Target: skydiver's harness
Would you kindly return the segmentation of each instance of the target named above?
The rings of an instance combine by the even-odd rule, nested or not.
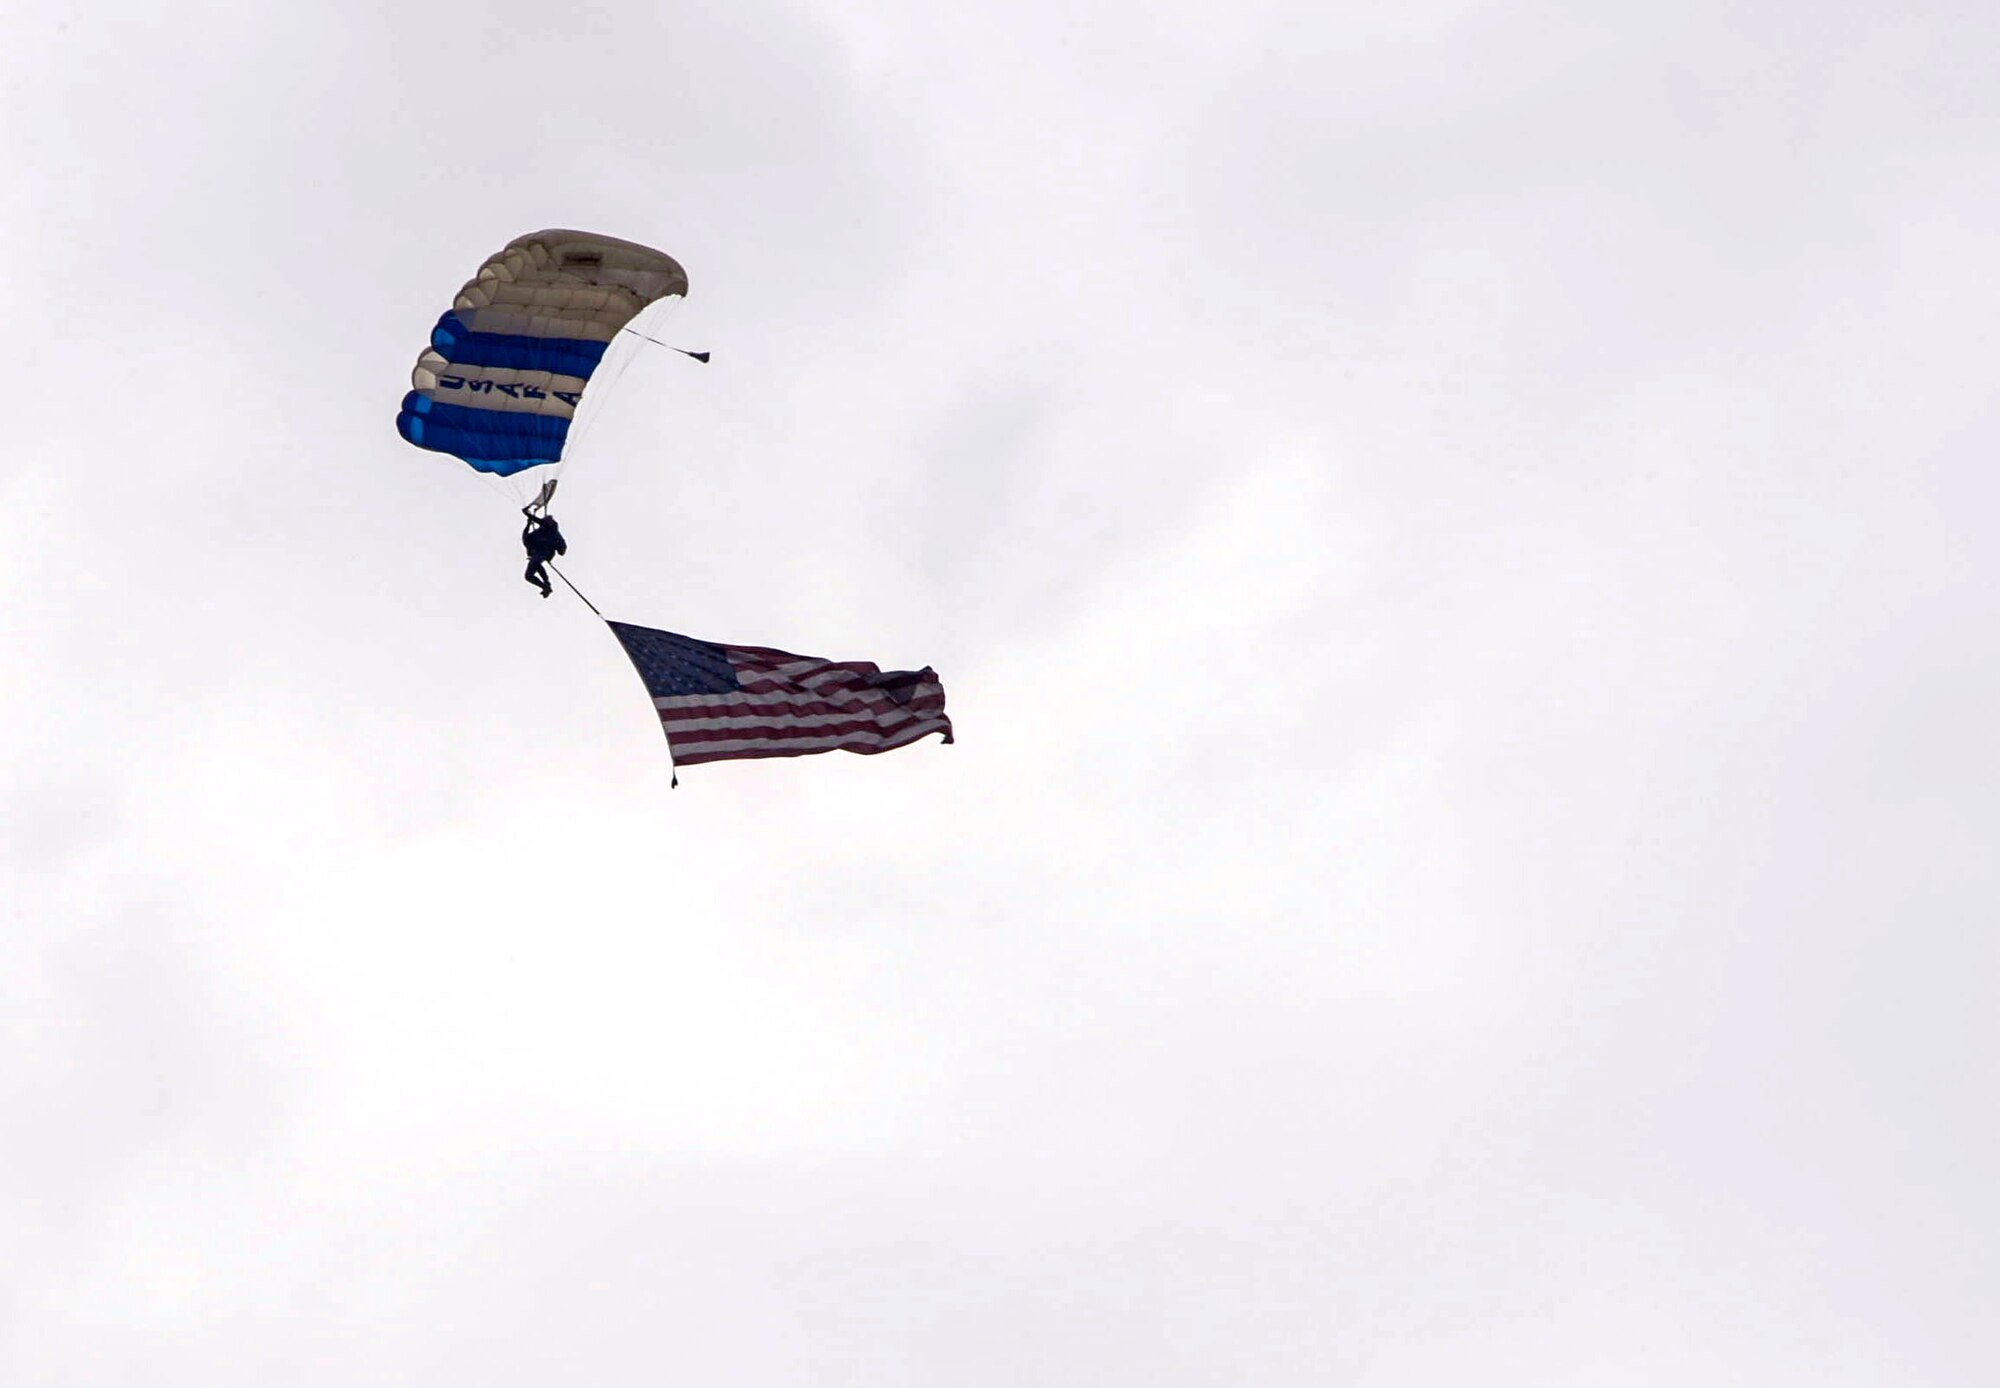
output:
[[[547,483],[534,506],[522,508],[529,522],[522,532],[522,540],[531,564],[537,568],[545,566],[595,615],[602,618],[601,612],[552,561],[557,554],[567,554],[567,545],[556,522],[545,513],[547,498],[555,486]],[[536,507],[544,508],[541,515],[536,514]]]
[[[568,550],[556,521],[545,515],[538,516],[524,509],[524,514],[528,515],[528,524],[522,532],[522,542],[529,558],[536,563],[546,563]]]

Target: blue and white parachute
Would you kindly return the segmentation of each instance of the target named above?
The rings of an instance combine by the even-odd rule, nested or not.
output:
[[[659,300],[686,295],[688,278],[678,262],[658,250],[601,235],[571,230],[545,230],[517,238],[479,268],[432,330],[431,343],[418,359],[396,423],[404,439],[420,447],[456,456],[480,472],[505,476],[560,464],[580,399],[610,346],[635,316]]]

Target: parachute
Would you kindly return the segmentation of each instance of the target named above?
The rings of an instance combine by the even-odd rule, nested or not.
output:
[[[546,230],[519,237],[485,262],[439,319],[412,373],[413,388],[403,399],[396,426],[404,439],[419,447],[455,456],[479,472],[506,478],[542,467],[540,500],[545,506],[583,393],[616,338],[638,314],[660,300],[685,296],[689,284],[683,267],[661,251],[610,237],[574,230]]]
[[[642,245],[580,231],[546,230],[517,238],[483,264],[439,319],[417,364],[396,421],[401,436],[416,447],[455,456],[499,487],[535,488],[521,537],[529,562],[523,578],[550,597],[546,566],[602,621],[601,611],[551,560],[568,549],[548,511],[585,391],[624,332],[647,338],[632,321],[658,302],[687,295],[687,275],[672,257]],[[835,750],[871,754],[906,746],[935,733],[953,741],[942,686],[932,669],[884,671],[872,662],[822,660],[763,647],[735,647],[630,624],[608,623],[638,671],[668,738],[669,754],[688,762],[792,756]],[[672,348],[705,363],[709,353]],[[600,402],[609,380],[591,398]]]

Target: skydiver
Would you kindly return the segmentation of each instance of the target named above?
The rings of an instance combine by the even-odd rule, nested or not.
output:
[[[557,556],[567,554],[567,545],[554,518],[546,514],[537,516],[531,509],[523,507],[523,513],[528,522],[520,536],[528,559],[524,575],[525,581],[539,588],[544,599],[550,596],[553,589],[543,566]]]

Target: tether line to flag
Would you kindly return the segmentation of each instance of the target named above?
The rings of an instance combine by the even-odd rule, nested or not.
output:
[[[595,606],[557,566],[551,562],[545,566],[557,575],[565,584],[594,615],[603,620],[602,614]]]

